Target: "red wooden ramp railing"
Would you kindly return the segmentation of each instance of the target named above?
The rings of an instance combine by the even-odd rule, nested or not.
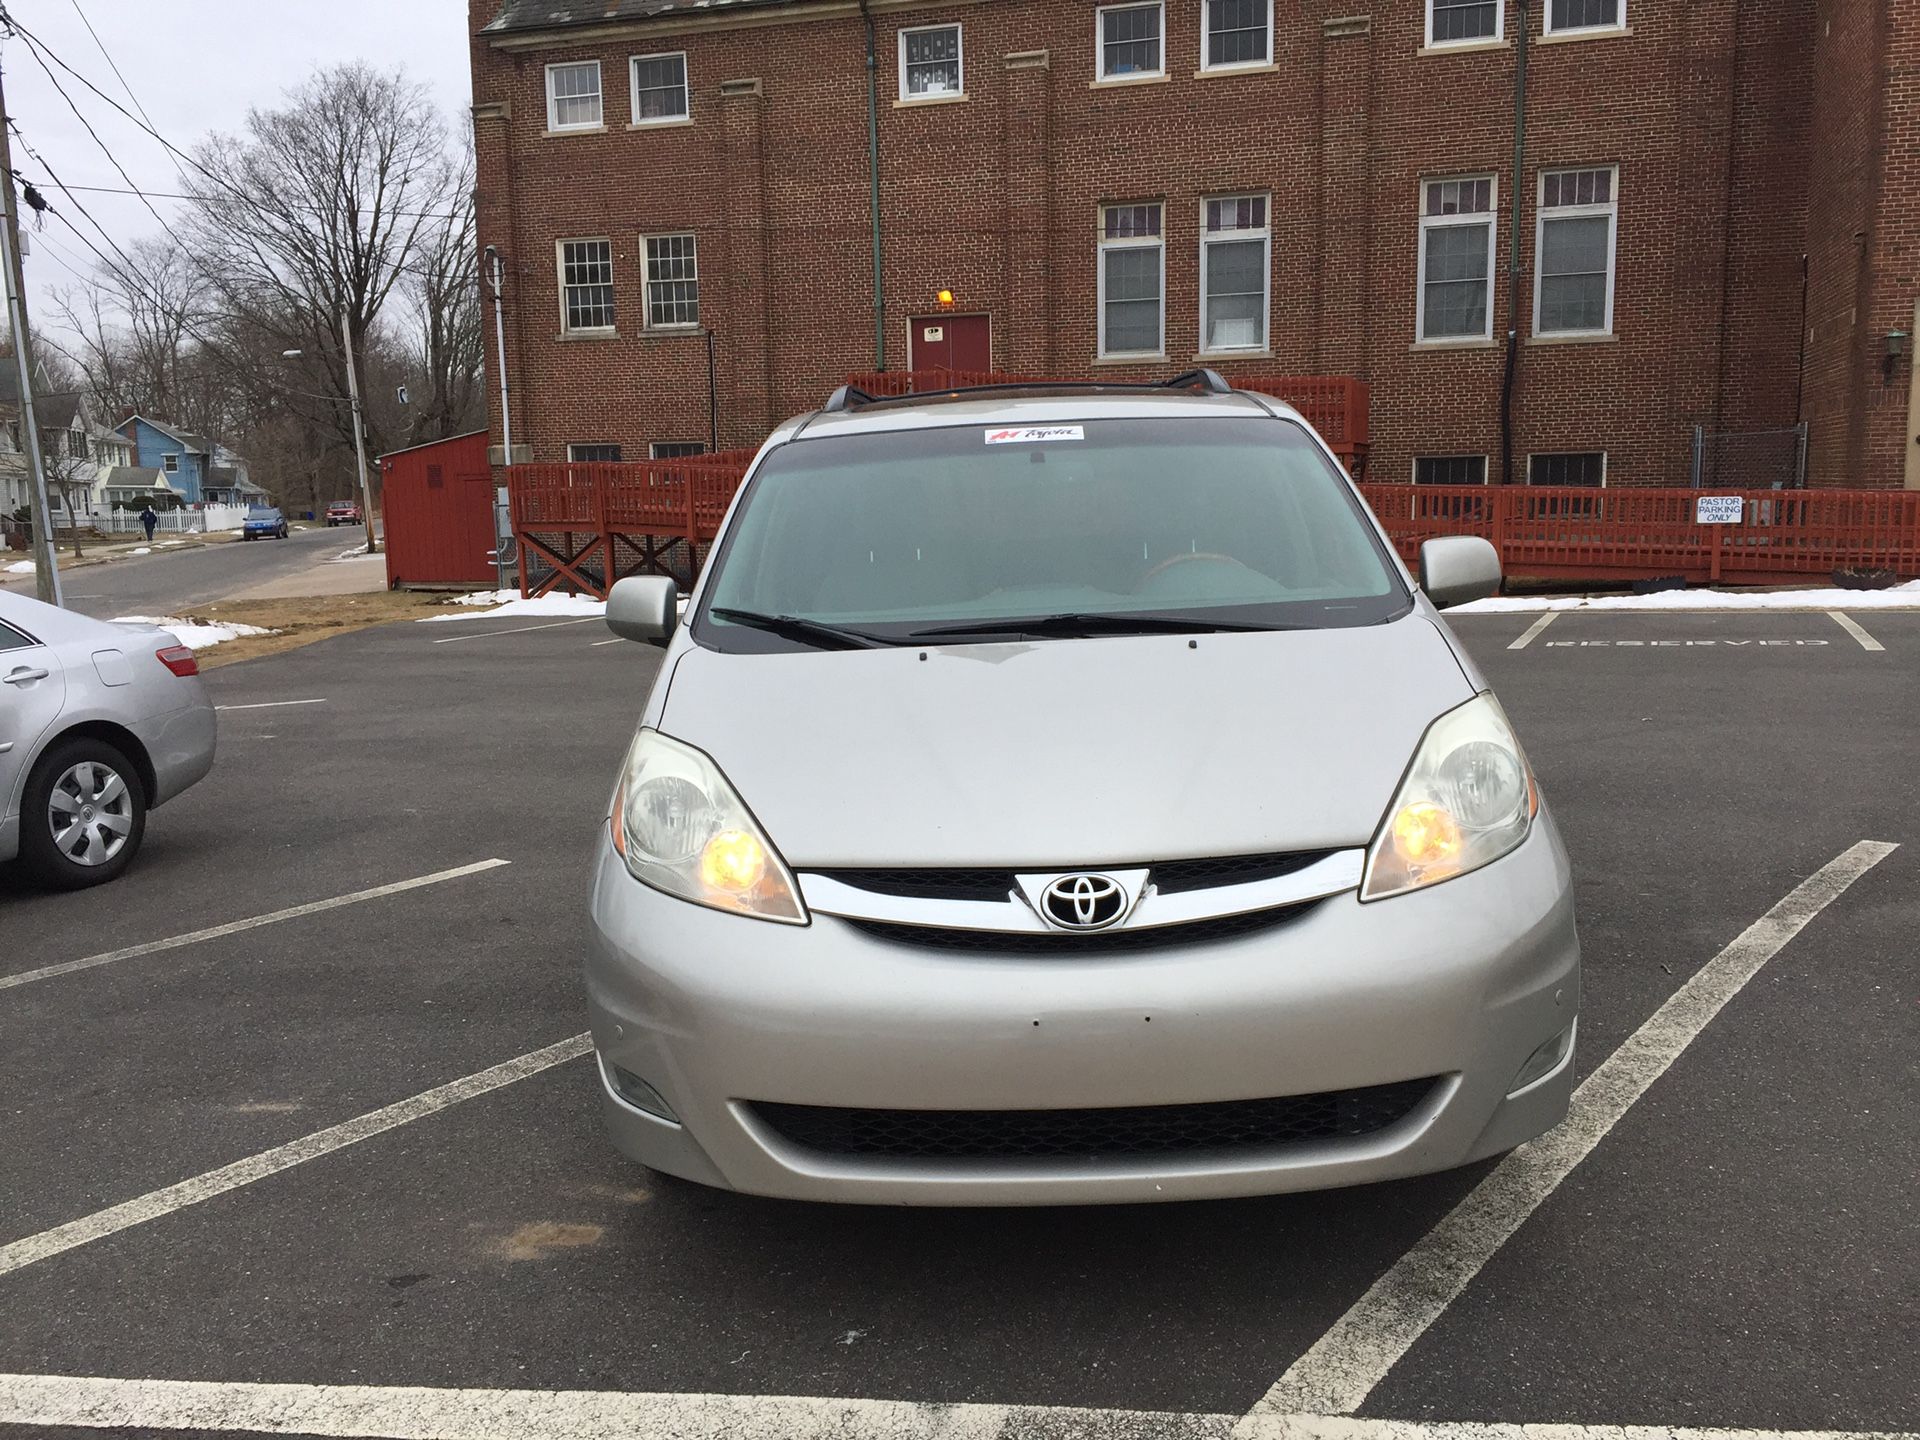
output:
[[[522,594],[537,595],[558,589],[604,597],[615,580],[639,573],[670,573],[689,587],[698,573],[703,548],[710,545],[755,452],[740,450],[690,458],[638,463],[525,464],[508,467],[509,498]]]
[[[1695,521],[1697,490],[1547,487],[1362,485],[1362,493],[1410,565],[1424,540],[1444,535],[1477,533],[1497,546],[1507,575],[1527,578],[1613,581],[1676,576],[1699,582],[1764,584],[1825,575],[1842,568],[1889,570],[1903,576],[1920,575],[1920,492],[1850,490],[1714,491],[1743,497],[1743,519],[1737,524],[1700,524]]]

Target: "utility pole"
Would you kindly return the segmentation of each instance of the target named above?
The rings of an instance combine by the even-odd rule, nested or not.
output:
[[[46,603],[60,606],[63,602],[52,535],[53,514],[49,503],[44,455],[41,448],[32,391],[31,346],[19,242],[18,209],[11,163],[10,140],[3,86],[0,86],[0,190],[4,195],[4,220],[0,227],[0,262],[4,262],[9,317],[14,347],[21,411],[21,434],[31,480],[30,517],[38,599]]]
[[[366,554],[377,553],[375,534],[375,514],[372,501],[365,449],[363,416],[350,325],[350,310],[343,304],[340,315],[342,336],[351,405],[355,447],[363,516],[366,529]]]

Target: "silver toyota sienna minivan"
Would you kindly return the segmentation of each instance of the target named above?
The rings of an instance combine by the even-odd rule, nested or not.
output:
[[[1498,559],[1479,538],[1430,540],[1416,584],[1327,447],[1288,406],[1199,372],[1164,385],[1025,386],[875,400],[849,391],[775,431],[754,460],[681,622],[672,580],[623,579],[608,604],[614,632],[667,648],[597,841],[587,982],[605,1116],[617,1147],[655,1170],[742,1192],[826,1201],[966,1205],[1160,1201],[1349,1185],[1447,1168],[1505,1151],[1557,1124],[1568,1107],[1581,975],[1566,853],[1508,718],[1437,612],[1498,587]]]

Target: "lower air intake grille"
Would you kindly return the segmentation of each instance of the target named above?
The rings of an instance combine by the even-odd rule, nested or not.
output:
[[[988,1160],[1062,1158],[1118,1158],[1264,1147],[1370,1135],[1403,1120],[1432,1091],[1435,1081],[1429,1078],[1339,1092],[1220,1103],[1099,1109],[1008,1111],[938,1111],[862,1109],[755,1103],[754,1112],[785,1139],[807,1149],[833,1155],[911,1160],[942,1159]]]

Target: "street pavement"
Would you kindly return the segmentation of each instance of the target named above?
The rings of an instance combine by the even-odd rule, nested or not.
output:
[[[811,1207],[713,1192],[633,1168],[603,1141],[589,1060],[525,1060],[580,1034],[587,853],[657,657],[592,623],[402,624],[343,636],[210,674],[222,713],[221,758],[210,780],[154,814],[141,864],[109,890],[55,897],[0,880],[0,1437],[118,1433],[529,1436],[1226,1436],[1337,1440],[1523,1440],[1501,1425],[1563,1425],[1542,1440],[1652,1440],[1606,1427],[1900,1433],[1920,1424],[1915,1174],[1920,1171],[1920,998],[1911,957],[1920,910],[1920,773],[1907,761],[1920,661],[1920,615],[1859,615],[1876,652],[1823,614],[1563,615],[1516,649],[1537,616],[1466,618],[1456,627],[1512,715],[1573,852],[1587,979],[1577,1065],[1589,1077],[1776,904],[1863,841],[1896,842],[1779,947],[1502,1244],[1435,1279],[1407,1262],[1467,1223],[1509,1162],[1367,1189],[1205,1204],[1013,1212]],[[1400,1354],[1368,1321],[1343,1354],[1362,1396],[1351,1419],[1243,1418],[1380,1287],[1436,1314]],[[346,1145],[331,1127],[378,1113],[384,1128]],[[439,1087],[519,1063],[457,1102]],[[137,954],[119,952],[226,925],[246,927]]]
[[[288,539],[169,547],[157,543],[152,553],[61,571],[69,608],[101,619],[134,614],[164,616],[257,590],[272,595],[342,593],[317,587],[340,582],[327,564],[365,542],[362,527],[316,527],[291,533]],[[33,575],[0,577],[6,589],[33,594]],[[370,585],[349,562],[341,568],[355,575],[356,588],[384,588],[384,571]]]

